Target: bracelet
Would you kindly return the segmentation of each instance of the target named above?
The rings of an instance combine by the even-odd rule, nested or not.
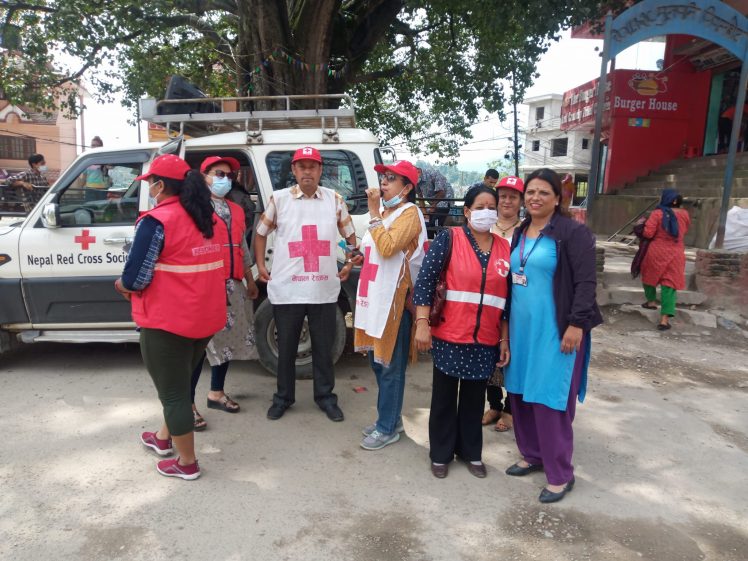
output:
[[[369,222],[369,224],[374,224],[380,222],[382,222],[382,217],[373,217]]]
[[[509,342],[509,338],[501,338],[499,342],[499,343],[504,342],[504,341]]]
[[[423,320],[427,322],[430,327],[430,318],[426,317],[417,317],[416,320],[416,325],[418,321]]]

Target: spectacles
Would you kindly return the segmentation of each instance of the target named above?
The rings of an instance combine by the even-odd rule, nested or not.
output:
[[[398,176],[392,173],[383,173],[385,174],[380,174],[379,179],[380,179],[380,183],[384,180],[386,179],[389,184],[398,180]]]
[[[221,170],[214,170],[210,172],[210,175],[221,178],[226,177],[227,177],[232,180],[235,179],[236,175],[234,172],[225,172]]]

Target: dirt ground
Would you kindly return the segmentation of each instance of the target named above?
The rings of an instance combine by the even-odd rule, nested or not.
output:
[[[427,432],[432,368],[427,357],[409,370],[403,415],[406,432],[401,441],[378,452],[360,449],[360,429],[375,418],[376,382],[364,358],[348,354],[337,367],[337,392],[347,420],[332,424],[313,403],[310,381],[298,381],[297,404],[278,422],[265,419],[275,383],[256,363],[238,363],[230,369],[226,390],[243,405],[240,414],[230,415],[200,407],[210,427],[196,436],[203,477],[194,482],[162,478],[154,469],[157,458],[138,442],[139,433],[159,425],[159,405],[136,346],[38,344],[0,357],[0,417],[5,435],[0,455],[0,558],[14,561],[48,559],[113,560],[207,559],[211,560],[480,561],[533,559],[558,560],[744,561],[748,554],[748,339],[728,331],[679,326],[664,335],[643,319],[607,309],[605,325],[595,331],[587,401],[577,409],[575,459],[577,486],[560,504],[542,505],[536,500],[544,481],[542,473],[511,479],[502,471],[517,459],[513,435],[484,429],[484,459],[490,471],[483,481],[470,476],[464,465],[453,464],[445,481],[430,476]],[[206,367],[198,392],[198,405],[204,404],[210,376]]]

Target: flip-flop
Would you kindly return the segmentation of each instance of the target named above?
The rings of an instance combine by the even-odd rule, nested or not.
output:
[[[207,406],[208,408],[221,410],[230,413],[237,413],[240,408],[238,404],[234,401],[227,395],[224,396],[218,400],[207,399]]]
[[[652,306],[647,302],[641,304],[641,307],[647,309],[655,310],[659,308],[658,307],[657,305]]]
[[[672,326],[668,323],[669,324],[659,324],[657,325],[657,329],[660,331],[665,331],[671,329]]]
[[[197,410],[193,410],[193,431],[198,432],[205,430],[207,427],[207,423]]]

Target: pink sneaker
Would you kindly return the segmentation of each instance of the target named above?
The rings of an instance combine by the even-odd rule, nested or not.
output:
[[[198,478],[201,474],[197,459],[193,464],[187,465],[179,465],[179,458],[178,458],[159,461],[157,465],[157,471],[161,474],[168,477],[177,477],[186,480],[193,480]]]
[[[154,450],[158,455],[163,456],[170,455],[173,451],[171,438],[163,440],[158,438],[157,437],[155,432],[143,432],[141,435],[141,442],[146,446]]]

